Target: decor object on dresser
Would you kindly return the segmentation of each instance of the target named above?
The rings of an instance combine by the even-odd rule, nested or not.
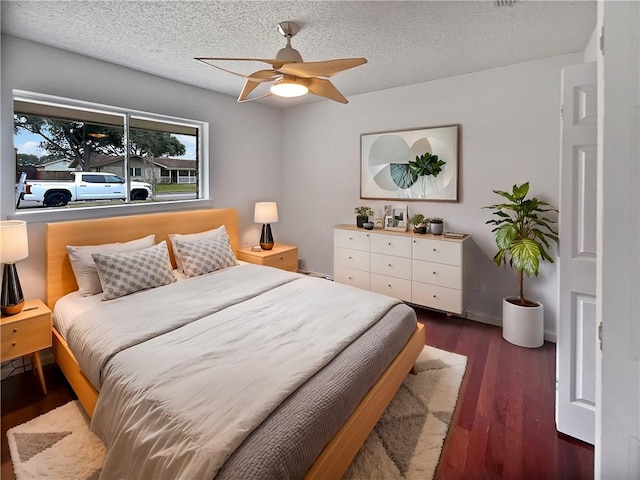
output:
[[[237,256],[238,260],[244,261],[249,263],[273,267],[294,272],[298,270],[298,248],[294,246],[277,243],[271,250],[255,251],[248,247],[237,250]]]
[[[407,230],[409,222],[408,215],[408,207],[405,205],[385,205],[384,209],[385,211],[385,215],[384,228],[387,230],[398,231],[403,232]]]
[[[507,297],[503,299],[503,337],[509,342],[523,347],[534,348],[542,346],[544,342],[544,317],[542,304],[526,298],[524,292],[524,276],[538,275],[540,260],[546,260],[553,264],[553,260],[547,251],[550,247],[550,240],[558,244],[558,235],[551,225],[557,221],[549,217],[550,213],[559,212],[552,205],[536,198],[527,198],[529,183],[514,185],[511,192],[493,191],[509,202],[483,207],[492,210],[496,217],[485,223],[496,226],[492,230],[495,234],[498,250],[494,257],[495,263],[499,266],[508,263],[517,272],[519,288],[519,297]]]
[[[291,39],[300,31],[300,25],[291,21],[286,21],[278,23],[278,31],[286,40],[286,46],[278,51],[275,59],[249,58],[199,57],[194,59],[223,71],[246,78],[244,87],[237,102],[255,100],[272,94],[277,96],[289,98],[301,96],[310,93],[345,104],[349,102],[327,78],[335,74],[367,63],[366,58],[347,58],[324,61],[304,62],[299,52],[291,46]],[[271,65],[271,69],[259,70],[250,75],[246,75],[231,71],[212,63],[221,61],[238,61],[261,62]],[[259,85],[273,82],[268,92],[248,98]]]
[[[26,355],[33,354],[33,367],[38,376],[43,393],[47,395],[47,391],[39,351],[52,346],[52,312],[40,299],[32,299],[25,302],[25,308],[19,314],[0,317],[1,359],[2,363]]]
[[[13,315],[21,312],[24,304],[24,298],[15,264],[15,262],[27,258],[29,253],[28,246],[28,239],[26,222],[17,220],[9,220],[5,221],[0,221],[0,261],[4,264],[2,285],[1,302],[1,309],[2,315]]]
[[[427,232],[426,219],[424,215],[418,213],[411,216],[409,220],[413,227],[413,232],[420,234],[426,234]]]
[[[263,224],[260,239],[260,245],[263,250],[269,250],[273,248],[274,242],[271,230],[270,223],[274,223],[278,221],[278,214],[276,202],[257,202],[255,205],[254,218],[254,222]]]
[[[359,228],[363,228],[365,223],[369,222],[369,217],[374,216],[374,211],[371,207],[367,206],[359,206],[354,209],[356,216],[356,223]]]
[[[361,135],[361,198],[384,199],[429,200],[434,201],[458,201],[458,178],[459,124],[399,131],[378,132]]]
[[[464,312],[463,298],[464,252],[466,241],[469,237],[465,235],[462,239],[446,239],[442,236],[426,235],[418,237],[410,232],[377,231],[363,232],[350,225],[340,225],[334,228],[334,280],[338,282],[388,295],[410,303],[459,315]]]
[[[443,232],[444,226],[444,222],[443,218],[435,217],[428,220],[430,232],[431,233],[435,235],[441,235]]]

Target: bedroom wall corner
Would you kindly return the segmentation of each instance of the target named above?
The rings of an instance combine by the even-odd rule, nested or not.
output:
[[[256,201],[270,200],[279,201],[282,140],[282,110],[261,104],[238,104],[235,98],[80,55],[3,34],[0,41],[1,55],[1,112],[2,122],[0,134],[0,207],[2,218],[20,218],[28,221],[30,256],[17,265],[25,297],[44,297],[44,276],[45,260],[44,243],[45,221],[30,221],[27,215],[14,213],[15,156],[13,148],[12,91],[18,89],[209,122],[209,171],[208,180],[211,187],[211,198],[207,203],[212,207],[234,207],[238,212],[241,245],[254,244],[260,232],[253,222],[253,208]],[[125,212],[109,209],[80,212],[75,216],[85,218],[137,213],[132,210]],[[193,209],[187,204],[182,204],[178,209]],[[175,204],[167,209],[176,210]]]
[[[350,97],[348,106],[325,101],[289,108],[284,119],[285,145],[283,161],[283,205],[279,227],[285,236],[298,245],[301,258],[308,270],[331,274],[333,270],[333,225],[355,223],[354,206],[371,205],[380,217],[383,204],[393,201],[360,200],[360,134],[461,123],[460,180],[460,199],[458,203],[408,202],[409,212],[444,217],[447,230],[467,232],[472,236],[470,244],[471,258],[466,267],[465,302],[469,318],[500,325],[502,297],[514,294],[515,280],[512,270],[499,268],[493,263],[494,241],[490,227],[484,224],[491,214],[480,207],[497,202],[493,189],[509,190],[513,184],[531,181],[533,195],[557,205],[559,198],[560,118],[560,71],[563,66],[583,62],[583,53],[575,53],[397,88]],[[545,338],[555,340],[557,317],[557,264],[544,264],[539,277],[526,280],[527,294],[545,303]]]

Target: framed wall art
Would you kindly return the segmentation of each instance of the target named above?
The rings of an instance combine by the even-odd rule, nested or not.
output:
[[[360,199],[370,199],[441,201],[458,202],[459,138],[460,124],[396,131],[370,133],[361,135],[361,162]]]

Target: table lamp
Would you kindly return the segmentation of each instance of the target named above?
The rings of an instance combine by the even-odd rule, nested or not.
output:
[[[254,218],[254,222],[263,224],[260,240],[260,245],[263,250],[272,250],[274,243],[274,241],[271,230],[270,223],[274,223],[278,221],[277,202],[257,202],[255,205]]]
[[[16,269],[15,262],[23,259],[28,256],[28,239],[26,221],[9,220],[7,221],[0,221],[0,261],[4,264],[2,284],[1,303],[1,309],[2,315],[13,315],[21,312],[24,304],[24,299]]]

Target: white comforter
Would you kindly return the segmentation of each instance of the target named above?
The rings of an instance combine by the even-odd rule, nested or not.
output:
[[[132,298],[136,306],[124,298],[88,313],[69,331],[69,342],[75,354],[77,347],[81,366],[100,387],[100,396],[91,426],[109,448],[101,478],[169,478],[212,479],[225,461],[247,436],[286,398],[398,302],[392,298],[322,280],[253,265],[241,265],[216,274],[199,277],[149,291]],[[89,344],[98,344],[98,349],[88,349]]]

